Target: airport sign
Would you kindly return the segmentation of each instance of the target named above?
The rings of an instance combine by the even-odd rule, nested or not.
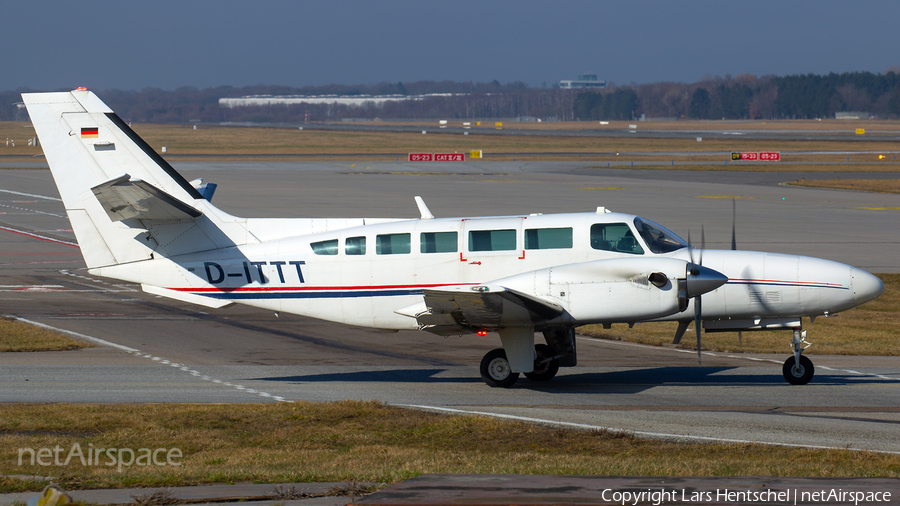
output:
[[[731,157],[732,160],[749,161],[780,161],[780,152],[732,152]]]
[[[441,162],[448,161],[465,161],[465,155],[462,153],[409,153],[408,157],[408,161],[412,162],[433,161],[437,161]]]
[[[434,153],[434,161],[464,161],[464,153]]]

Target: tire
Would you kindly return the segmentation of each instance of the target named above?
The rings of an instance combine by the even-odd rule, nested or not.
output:
[[[791,357],[786,360],[783,366],[783,374],[785,378],[790,384],[797,385],[804,385],[810,382],[814,375],[814,366],[811,360],[805,356],[800,355],[799,366],[795,366],[795,358]]]
[[[553,355],[552,349],[547,344],[536,344],[535,349],[536,355],[535,368],[532,372],[524,373],[527,378],[533,381],[548,381],[555,377],[559,370],[559,361],[555,359],[537,366],[537,362]]]
[[[520,374],[512,372],[504,349],[494,349],[486,354],[481,362],[480,369],[482,379],[488,386],[495,387],[508,388],[515,384]]]

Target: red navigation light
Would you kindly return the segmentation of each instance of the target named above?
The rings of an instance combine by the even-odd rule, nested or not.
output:
[[[477,335],[483,337],[487,335],[488,333],[488,331],[484,329],[482,329],[477,331]]]

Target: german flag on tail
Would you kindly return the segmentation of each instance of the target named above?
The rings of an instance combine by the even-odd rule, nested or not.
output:
[[[98,138],[98,127],[81,127],[81,138]]]

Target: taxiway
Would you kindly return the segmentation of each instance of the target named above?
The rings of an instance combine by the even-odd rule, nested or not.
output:
[[[136,285],[88,276],[48,170],[0,170],[0,306],[4,313],[100,341],[99,347],[75,352],[0,353],[0,402],[258,402],[368,399],[447,412],[482,413],[581,427],[613,427],[645,435],[696,441],[727,440],[900,452],[896,434],[900,419],[896,393],[900,377],[900,358],[813,356],[818,374],[809,386],[790,386],[781,377],[782,356],[706,354],[701,368],[692,352],[586,339],[579,340],[579,364],[545,385],[522,380],[511,389],[491,389],[481,382],[476,367],[483,354],[500,343],[496,336],[443,338],[420,332],[385,333],[238,306],[213,311],[144,294]],[[898,272],[896,222],[900,196],[791,187],[779,184],[810,174],[695,172],[607,169],[576,162],[509,162],[448,164],[263,162],[259,163],[194,162],[174,164],[189,180],[200,177],[220,185],[213,201],[230,214],[255,217],[418,217],[412,196],[422,195],[435,215],[447,216],[591,211],[596,205],[648,217],[684,235],[705,226],[707,248],[728,247],[731,231],[731,198],[737,197],[737,235],[739,248],[821,256],[874,272]]]

